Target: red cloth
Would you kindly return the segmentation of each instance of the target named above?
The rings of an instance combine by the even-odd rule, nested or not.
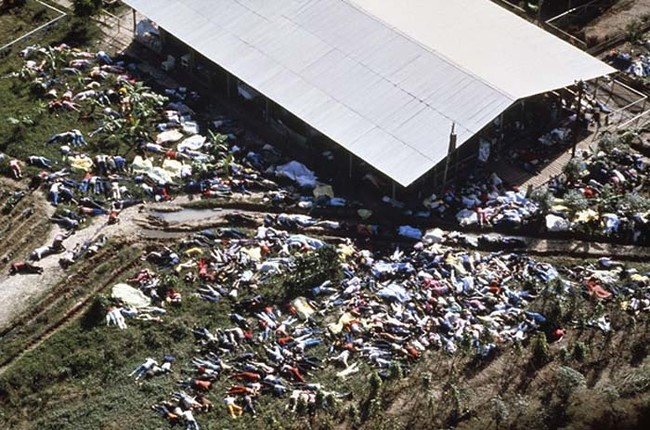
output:
[[[551,336],[553,341],[557,341],[561,339],[565,334],[565,330],[561,328],[558,328],[553,331]]]
[[[257,381],[261,380],[261,376],[259,374],[252,372],[239,372],[232,376],[236,379],[240,380]]]
[[[588,289],[590,296],[595,296],[601,299],[609,299],[612,297],[612,293],[606,290],[591,279],[590,281],[585,282]]]

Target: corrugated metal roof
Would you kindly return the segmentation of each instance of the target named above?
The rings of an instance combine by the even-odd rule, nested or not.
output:
[[[519,98],[566,86],[578,79],[587,79],[609,73],[613,69],[486,0],[124,0],[128,4],[153,20],[175,36],[402,185],[409,185],[446,157],[451,124],[455,122],[460,146]]]

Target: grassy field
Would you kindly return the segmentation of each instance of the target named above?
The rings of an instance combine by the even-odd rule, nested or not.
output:
[[[0,46],[2,46],[59,16],[60,14],[48,7],[34,0],[27,0],[24,6],[11,8],[0,12]]]

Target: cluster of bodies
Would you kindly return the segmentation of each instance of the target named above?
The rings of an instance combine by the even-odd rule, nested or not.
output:
[[[287,410],[295,411],[299,402],[314,408],[317,400],[334,402],[349,395],[318,382],[320,372],[331,372],[339,381],[372,367],[384,379],[397,364],[406,370],[429,349],[438,349],[452,354],[465,347],[484,357],[508,342],[520,342],[539,330],[555,341],[563,336],[565,327],[554,327],[530,304],[543,288],[552,284],[565,291],[574,288],[598,301],[620,296],[622,305],[632,314],[650,310],[649,276],[604,258],[596,265],[562,270],[520,254],[493,253],[487,254],[420,242],[408,250],[371,251],[357,247],[346,239],[330,245],[319,239],[266,226],[259,226],[254,237],[233,234],[230,229],[206,231],[192,235],[173,248],[153,249],[142,257],[154,267],[139,270],[126,282],[152,301],[140,310],[118,301],[109,310],[106,322],[126,328],[125,318],[156,314],[156,321],[163,322],[166,305],[183,306],[183,296],[192,295],[213,303],[226,301],[230,304],[229,325],[192,327],[198,351],[175,380],[177,390],[151,408],[172,423],[184,423],[189,428],[198,428],[194,414],[211,411],[215,394],[221,397],[225,411],[235,419],[245,413],[257,415],[256,400],[264,395],[287,398]],[[297,257],[324,247],[333,245],[344,272],[343,280],[304,286],[303,295],[284,303],[272,303],[264,297],[265,281],[294,272]],[[151,357],[133,372],[137,379],[172,373],[169,357],[162,366]],[[160,273],[170,273],[185,280],[182,291],[166,285]],[[604,331],[612,330],[606,314],[589,322]]]
[[[593,154],[587,153],[578,158],[581,168],[580,178],[571,182],[565,174],[552,178],[547,188],[553,201],[544,219],[548,231],[575,231],[597,236],[616,237],[629,243],[650,244],[650,209],[633,208],[615,204],[617,198],[623,197],[626,193],[643,196],[643,189],[650,175],[650,166],[641,154],[614,148],[607,151],[600,150]],[[481,177],[472,177],[462,186],[450,187],[439,196],[434,195],[425,201],[425,205],[444,216],[445,212],[456,210],[455,217],[460,226],[503,226],[516,227],[536,222],[542,215],[540,201],[528,190],[507,187],[499,176],[494,173]],[[573,212],[564,203],[563,197],[570,191],[579,193],[586,198],[586,207]]]
[[[636,77],[643,78],[650,76],[650,55],[641,53],[636,54],[632,53],[622,52],[618,50],[611,50],[604,60],[616,68]]]
[[[0,163],[7,163],[13,179],[22,180],[25,165],[33,166],[42,171],[30,178],[30,188],[46,190],[49,200],[58,210],[51,220],[67,230],[75,230],[88,217],[107,216],[110,223],[118,222],[121,209],[139,204],[145,199],[169,201],[175,193],[200,194],[203,198],[226,197],[234,193],[249,194],[253,192],[266,193],[265,200],[277,204],[293,204],[302,200],[301,192],[291,186],[281,189],[273,179],[282,176],[296,177],[280,165],[287,161],[271,144],[259,147],[241,138],[243,132],[233,120],[218,116],[206,124],[208,128],[218,133],[211,140],[199,134],[199,124],[193,119],[196,114],[186,103],[198,100],[198,95],[182,87],[159,94],[144,86],[137,80],[138,72],[134,64],[111,59],[105,52],[84,52],[62,45],[48,48],[33,46],[21,51],[26,63],[19,75],[41,90],[41,97],[50,100],[50,110],[54,115],[62,109],[79,112],[79,120],[98,127],[86,137],[80,129],[65,130],[53,135],[42,143],[44,147],[58,145],[59,156],[31,155],[19,160],[0,153]],[[145,120],[156,136],[141,135],[129,137],[135,157],[97,151],[109,137],[134,125],[136,112],[151,107],[151,113]],[[298,162],[291,162],[284,166],[297,165],[306,172],[312,173]],[[225,159],[227,163],[226,175],[218,166]],[[75,211],[61,208],[61,204],[77,206]],[[332,198],[338,205],[345,200]]]
[[[629,243],[646,244],[650,243],[650,207],[642,208],[627,207],[628,203],[621,203],[626,198],[633,200],[642,195],[650,173],[650,167],[642,155],[614,148],[606,152],[601,150],[593,154],[585,154],[579,162],[579,178],[570,184],[565,174],[554,178],[549,182],[548,189],[555,198],[554,204],[545,219],[548,230],[564,231],[569,230],[620,238]],[[577,192],[586,199],[586,207],[572,213],[564,204],[564,198],[570,191]]]
[[[120,211],[150,198],[157,201],[171,200],[176,190],[208,198],[262,192],[269,203],[306,208],[317,206],[354,206],[354,202],[330,195],[312,195],[312,189],[319,187],[317,179],[310,170],[296,161],[287,162],[270,144],[260,148],[247,147],[239,138],[241,131],[231,119],[217,117],[209,126],[220,133],[218,141],[227,147],[228,174],[218,171],[218,162],[226,153],[215,150],[216,143],[199,134],[199,124],[193,120],[194,111],[184,103],[199,97],[183,88],[164,92],[172,101],[139,84],[134,64],[114,60],[103,52],[82,52],[62,45],[54,48],[30,47],[23,51],[25,65],[21,73],[42,88],[43,97],[76,104],[81,120],[92,121],[99,126],[87,139],[79,129],[60,132],[50,137],[43,145],[60,144],[61,159],[51,159],[37,154],[22,160],[7,158],[12,175],[17,179],[23,178],[21,164],[26,163],[44,170],[31,179],[31,189],[43,187],[54,207],[64,202],[76,205],[77,210],[59,209],[51,220],[67,230],[74,230],[89,217],[106,216],[110,223],[118,222]],[[472,176],[462,184],[450,186],[438,195],[432,195],[423,202],[424,210],[413,211],[400,202],[387,197],[385,201],[417,217],[437,216],[452,219],[462,226],[474,225],[519,227],[540,218],[540,205],[524,190],[509,186],[497,175],[493,173],[483,176]],[[94,152],[94,137],[102,139],[114,132],[116,121],[129,125],[139,99],[151,99],[155,111],[149,119],[158,133],[154,138],[133,137],[134,158]],[[637,155],[628,154],[628,162],[599,173],[600,165],[589,160],[588,197],[597,196],[600,186],[611,184],[619,191],[638,187],[646,178],[648,168]],[[618,214],[598,214],[596,233],[609,235],[616,234],[636,243],[647,241],[648,214]],[[370,236],[378,235],[380,226],[371,224],[342,225],[340,229]],[[420,240],[425,232],[407,225],[400,227],[394,235]],[[50,69],[52,56],[63,58],[60,73],[55,76]],[[288,177],[300,186],[278,186],[274,179],[281,176]],[[618,164],[619,154],[605,154],[599,160]],[[594,219],[590,212],[578,218]],[[52,111],[64,108],[55,103]],[[561,191],[554,196],[561,198]]]

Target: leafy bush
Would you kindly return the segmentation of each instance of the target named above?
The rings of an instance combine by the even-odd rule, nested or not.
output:
[[[496,424],[497,428],[509,418],[510,412],[508,406],[501,398],[502,397],[497,396],[497,397],[492,398],[490,402],[491,406],[492,417]]]
[[[586,165],[584,161],[578,158],[571,158],[563,168],[563,172],[566,176],[569,183],[573,183],[580,179],[584,174],[586,170]]]
[[[538,204],[541,211],[544,214],[548,213],[553,204],[554,196],[546,186],[544,186],[539,188],[535,189],[531,195],[531,199]]]
[[[544,333],[537,333],[532,340],[532,354],[531,361],[534,366],[538,368],[542,367],[551,361],[552,359],[548,343],[546,337]]]
[[[622,380],[618,385],[618,390],[621,396],[633,396],[647,391],[650,387],[650,370],[647,365],[635,369],[626,374]]]
[[[370,393],[371,398],[372,398],[376,397],[379,393],[381,389],[382,385],[382,381],[380,377],[377,373],[378,372],[373,372],[370,377],[370,380],[369,380],[371,392]]]
[[[81,319],[80,321],[81,325],[84,329],[90,329],[101,324],[104,320],[106,309],[109,303],[109,299],[102,295],[97,295],[93,300],[92,304]]]
[[[99,12],[102,6],[102,0],[73,0],[74,11],[75,15],[81,17],[87,17],[95,14]]]
[[[602,136],[598,143],[598,149],[603,151],[607,153],[611,153],[612,151],[617,150],[624,152],[628,152],[630,149],[628,145],[623,142],[619,136],[608,133]]]
[[[403,371],[400,363],[398,362],[392,362],[390,366],[390,370],[389,377],[392,380],[399,380],[403,378]]]
[[[578,190],[571,189],[565,193],[563,198],[565,206],[566,206],[574,213],[588,208],[588,202],[585,196]]]
[[[556,372],[557,384],[557,393],[563,401],[566,401],[574,391],[578,388],[586,386],[586,379],[584,375],[578,371],[566,366],[560,366]]]
[[[626,192],[621,198],[618,202],[618,208],[623,211],[635,213],[644,212],[650,210],[650,199],[647,198],[635,192]]]
[[[338,256],[335,249],[331,246],[325,246],[314,251],[298,256],[295,262],[295,270],[288,278],[284,284],[286,294],[288,298],[304,295],[308,289],[319,285],[328,280],[335,284],[339,282],[342,278],[342,270]]]
[[[579,341],[577,342],[576,342],[573,348],[573,354],[572,354],[574,359],[580,362],[584,361],[586,357],[588,351],[587,347],[584,343],[584,342]]]

